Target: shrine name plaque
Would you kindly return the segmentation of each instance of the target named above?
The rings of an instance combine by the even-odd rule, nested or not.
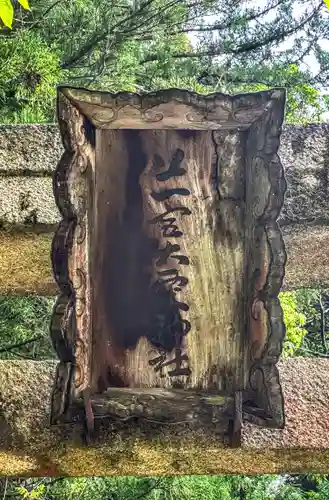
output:
[[[277,221],[286,188],[283,170],[277,153],[284,114],[285,90],[279,89],[234,96],[220,94],[202,95],[175,89],[140,95],[127,93],[113,94],[60,86],[58,90],[58,117],[65,151],[54,175],[54,193],[62,218],[53,240],[52,253],[53,271],[61,293],[54,308],[51,330],[52,341],[60,359],[52,402],[52,416],[54,423],[66,412],[71,401],[83,395],[101,394],[111,389],[179,391],[183,394],[227,394],[235,398],[235,410],[246,419],[259,425],[282,427],[284,423],[283,399],[276,364],[281,353],[285,330],[278,296],[283,279],[286,254]]]

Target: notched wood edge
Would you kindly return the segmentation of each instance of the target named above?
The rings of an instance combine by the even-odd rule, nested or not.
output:
[[[63,145],[65,150],[53,174],[53,192],[57,206],[62,218],[53,237],[51,249],[51,259],[53,276],[60,291],[59,295],[53,309],[50,327],[50,334],[53,345],[60,361],[57,369],[51,401],[51,423],[55,424],[63,418],[73,398],[77,396],[73,383],[76,371],[79,367],[77,363],[76,352],[76,345],[78,337],[77,326],[77,290],[72,281],[70,260],[74,244],[74,238],[79,230],[80,219],[85,215],[75,200],[71,199],[71,192],[69,184],[69,177],[72,172],[83,174],[85,170],[85,157],[82,150],[83,146],[87,140],[87,126],[86,119],[74,105],[58,89],[57,98],[57,114]],[[87,270],[81,270],[82,273]]]
[[[259,426],[283,429],[285,424],[284,401],[277,364],[281,354],[285,335],[285,327],[282,308],[278,296],[282,286],[285,273],[285,266],[287,258],[283,237],[277,220],[282,209],[287,185],[282,164],[278,152],[284,117],[286,95],[285,90],[279,97],[279,104],[269,110],[269,116],[263,115],[262,119],[265,119],[263,126],[267,127],[264,144],[262,149],[263,157],[268,173],[269,191],[267,203],[264,211],[257,223],[264,228],[270,257],[269,266],[265,285],[257,294],[264,304],[267,313],[268,333],[267,342],[259,359],[255,360],[250,369],[249,378],[249,386],[244,397],[249,401],[243,405],[243,416],[244,420]],[[262,393],[263,397],[267,402],[267,407],[265,413],[249,396],[254,392]],[[260,386],[253,387],[252,378],[258,370],[261,381]]]
[[[85,115],[95,127],[108,129],[123,128],[129,128],[152,129],[156,128],[169,129],[192,129],[196,130],[213,129],[246,129],[264,113],[273,99],[282,99],[285,89],[279,88],[247,94],[228,95],[220,93],[215,93],[204,95],[186,90],[176,88],[141,94],[126,92],[114,93],[95,91],[80,88],[61,86],[60,90]],[[173,113],[172,102],[175,103],[177,114]],[[118,116],[125,107],[124,116]],[[133,127],[130,125],[133,119]]]

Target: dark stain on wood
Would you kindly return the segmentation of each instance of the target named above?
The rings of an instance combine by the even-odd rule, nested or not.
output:
[[[145,371],[145,385],[162,386],[161,379],[172,387],[213,385],[213,380],[221,379],[222,386],[242,385],[240,360],[242,355],[239,335],[230,341],[228,336],[221,349],[222,362],[214,361],[215,369],[209,379],[207,373],[207,358],[205,357],[195,381],[190,383],[193,367],[188,353],[196,340],[189,340],[189,332],[200,329],[196,304],[191,319],[190,314],[191,301],[215,301],[220,310],[225,309],[234,271],[233,252],[238,248],[238,266],[243,265],[243,224],[238,201],[219,199],[214,177],[213,158],[215,154],[211,132],[191,131],[187,134],[165,131],[126,131],[102,131],[96,140],[99,165],[105,165],[96,172],[96,209],[98,230],[94,249],[95,265],[94,363],[94,369],[99,372],[96,385],[100,391],[109,386],[134,386],[143,376],[132,374],[135,369]],[[196,279],[204,282],[204,293],[211,293],[212,279],[200,255],[203,246],[192,241],[200,237],[205,229],[209,233],[204,243],[209,245],[209,265],[217,267],[221,244],[227,249],[222,256],[226,294],[211,298],[197,296]],[[241,329],[243,320],[243,302],[228,307]],[[129,368],[129,355],[138,359],[139,367]],[[213,330],[218,319],[214,314],[208,326]],[[194,290],[189,290],[189,282],[194,273],[193,284]],[[240,271],[237,286],[242,287]],[[120,163],[122,167],[115,172],[115,165]],[[151,374],[147,365],[154,371],[155,379]],[[205,218],[198,227],[200,216]],[[209,339],[205,336],[203,341],[206,345]],[[200,156],[194,161],[195,154]]]

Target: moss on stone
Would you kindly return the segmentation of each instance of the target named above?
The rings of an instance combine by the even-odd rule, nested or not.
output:
[[[329,450],[288,449],[284,450],[270,450],[242,449],[190,447],[179,448],[170,446],[154,445],[136,440],[132,449],[125,443],[123,450],[115,449],[110,443],[95,447],[72,447],[68,445],[64,451],[51,449],[46,453],[19,453],[9,450],[0,452],[0,474],[5,476],[16,475],[29,477],[34,476],[75,476],[148,475],[221,474],[271,474],[308,472],[325,474],[328,470],[329,464]]]
[[[0,233],[0,294],[23,294],[32,293],[40,295],[53,295],[58,294],[57,286],[52,275],[52,271],[50,255],[51,249],[52,234],[37,234],[33,232],[18,232],[13,233],[9,230],[5,231],[3,229]]]
[[[151,433],[146,426],[126,424],[119,431],[116,423],[104,428],[97,442],[87,445],[83,441],[81,425],[49,427],[50,398],[55,371],[56,362],[11,361],[0,361],[0,413],[2,420],[0,424],[0,474],[6,476],[12,475],[27,476],[128,475],[216,474],[227,473],[246,474],[273,474],[286,472],[295,473],[300,472],[327,473],[329,466],[329,449],[275,448],[247,448],[233,449],[224,447],[216,438],[203,435],[203,430],[187,432],[184,436],[179,429]]]

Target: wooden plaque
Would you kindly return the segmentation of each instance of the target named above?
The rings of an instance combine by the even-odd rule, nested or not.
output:
[[[51,330],[52,341],[60,360],[52,403],[52,421],[57,422],[67,411],[72,400],[85,396],[87,414],[91,412],[90,397],[112,389],[180,392],[181,396],[201,393],[231,395],[235,402],[235,422],[244,418],[259,425],[282,427],[284,423],[283,399],[276,364],[281,353],[285,330],[278,296],[283,279],[286,254],[277,221],[286,188],[283,170],[277,154],[284,114],[285,92],[283,88],[231,97],[218,93],[206,96],[175,89],[140,95],[127,93],[113,94],[60,86],[58,90],[58,117],[65,151],[54,175],[54,192],[62,217],[52,245],[53,272],[61,292],[54,309]]]

